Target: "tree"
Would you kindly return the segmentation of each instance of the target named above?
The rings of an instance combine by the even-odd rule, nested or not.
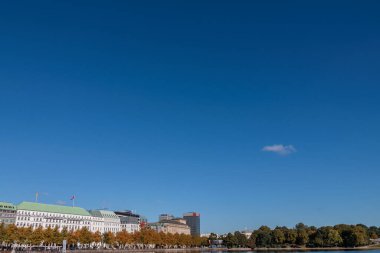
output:
[[[236,237],[231,233],[228,233],[223,239],[223,244],[228,248],[236,247],[238,245],[238,241]]]
[[[44,240],[44,231],[41,225],[34,230],[30,237],[30,242],[31,244],[36,246],[40,246]]]
[[[18,228],[13,224],[6,226],[5,241],[8,245],[9,244],[17,243],[19,240]]]
[[[353,228],[350,232],[348,238],[349,238],[348,241],[350,245],[351,246],[355,247],[360,246],[364,246],[369,244],[369,237],[367,231],[364,226],[358,225],[354,227]]]
[[[93,242],[92,233],[85,227],[84,227],[79,230],[78,231],[78,239],[80,243],[85,245],[87,246],[91,243]]]
[[[60,232],[58,227],[57,226],[53,229],[52,233],[53,243],[57,245],[62,245],[63,237],[63,233],[62,234]],[[63,232],[63,229],[62,231]]]
[[[103,235],[103,239],[104,243],[112,247],[114,246],[115,241],[115,237],[113,233],[111,232],[105,232]]]
[[[102,236],[100,232],[98,231],[97,231],[94,233],[93,240],[95,243],[100,243],[102,240]]]
[[[238,247],[246,247],[247,245],[247,237],[245,235],[238,231],[237,230],[234,234],[235,238],[236,238]]]
[[[332,227],[326,226],[328,227],[322,227],[318,229],[314,240],[315,245],[321,247],[335,247],[342,244],[343,241],[340,235],[338,230],[337,230]]]
[[[275,228],[271,233],[272,245],[279,246],[281,246],[285,241],[285,236],[281,228]]]
[[[285,242],[290,245],[294,245],[296,242],[297,236],[297,232],[293,229],[286,229],[284,234],[285,236]]]
[[[116,240],[119,245],[120,246],[122,247],[120,248],[125,248],[126,245],[130,243],[131,243],[131,239],[132,239],[130,234],[125,230],[123,230],[119,232],[116,235]]]
[[[67,240],[68,244],[74,247],[76,247],[78,243],[79,239],[78,238],[78,234],[72,230],[70,230],[67,234]]]
[[[309,235],[306,229],[304,228],[299,228],[301,229],[297,229],[297,233],[296,244],[299,245],[303,246],[307,244],[309,241]]]
[[[265,226],[261,226],[259,229],[254,231],[253,234],[255,239],[255,243],[256,247],[269,247],[271,244],[271,231],[269,227]]]
[[[48,228],[43,231],[43,235],[44,243],[45,245],[49,245],[53,244],[54,240],[53,235],[53,231],[51,227],[49,226]]]
[[[376,226],[372,226],[368,228],[368,234],[370,239],[375,239],[379,238],[378,233],[378,228]]]
[[[6,231],[4,223],[0,223],[0,244],[5,241],[6,235]]]

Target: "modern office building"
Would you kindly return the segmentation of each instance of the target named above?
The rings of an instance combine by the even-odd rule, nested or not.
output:
[[[177,218],[168,220],[163,220],[153,223],[149,223],[148,226],[152,229],[158,232],[161,232],[174,234],[178,233],[179,234],[183,234],[190,235],[190,227],[186,224],[186,220],[180,218]]]
[[[194,212],[188,212],[183,215],[183,217],[186,221],[186,224],[190,227],[192,236],[200,236],[200,213]]]
[[[121,226],[120,219],[113,211],[105,210],[89,210],[90,214],[94,217],[100,217],[104,219],[104,225],[103,232],[109,232],[116,233],[120,231],[121,231]]]
[[[16,215],[16,206],[11,203],[5,202],[0,202],[0,224],[3,223],[6,225],[13,224],[15,223]]]
[[[78,230],[84,228],[90,229],[91,223],[91,216],[89,212],[82,208],[78,207],[63,206],[59,205],[54,205],[31,202],[21,202],[17,207],[15,224],[19,227],[29,227],[35,228],[39,227],[46,228],[50,227],[52,228],[57,227],[61,230],[65,227],[69,230]]]
[[[160,214],[159,217],[159,221],[170,220],[174,219],[175,217],[171,214]]]
[[[124,230],[130,233],[133,233],[137,231],[140,231],[140,215],[132,213],[133,212],[128,210],[126,211],[115,211],[115,213],[120,219],[121,226],[121,230]]]

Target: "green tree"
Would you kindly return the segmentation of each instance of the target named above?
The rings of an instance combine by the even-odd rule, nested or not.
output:
[[[309,235],[306,229],[307,228],[299,228],[301,229],[297,229],[297,233],[296,244],[299,245],[303,246],[307,244],[308,244],[309,240]]]
[[[238,231],[237,230],[234,234],[235,238],[236,238],[238,247],[246,247],[247,245],[247,241],[248,241],[246,236],[242,233]]]
[[[286,229],[284,233],[285,235],[285,242],[290,245],[294,245],[296,242],[297,237],[297,233],[296,230],[292,229]]]
[[[378,233],[378,228],[376,226],[372,226],[368,228],[368,235],[370,239],[375,239],[379,238]]]
[[[322,227],[318,229],[314,240],[315,245],[321,247],[335,247],[342,244],[343,241],[340,235],[338,230],[337,230],[332,227],[328,226],[326,227]]]
[[[272,245],[277,246],[282,246],[285,241],[285,237],[284,233],[281,228],[275,228],[271,233]]]
[[[226,247],[230,248],[235,247],[238,245],[238,241],[236,237],[231,233],[228,233],[223,239],[223,243]]]
[[[271,244],[271,230],[269,227],[265,226],[261,226],[259,229],[254,231],[253,234],[255,239],[255,243],[256,247],[269,247]]]

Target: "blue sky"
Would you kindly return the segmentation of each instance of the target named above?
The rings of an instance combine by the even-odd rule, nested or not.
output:
[[[0,162],[1,174],[0,199],[15,202],[34,199],[35,192],[39,190],[41,202],[70,204],[69,197],[75,193],[77,205],[87,208],[133,209],[154,221],[160,213],[181,214],[188,211],[199,211],[202,216],[202,232],[219,232],[256,227],[263,224],[292,226],[300,221],[312,225],[344,223],[361,223],[380,226],[379,205],[380,77],[380,4],[376,1],[240,1],[118,1],[7,1],[0,5]]]

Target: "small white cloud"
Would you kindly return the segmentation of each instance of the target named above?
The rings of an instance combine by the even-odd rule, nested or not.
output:
[[[296,150],[292,145],[274,144],[275,145],[265,146],[261,149],[263,150],[261,151],[270,152],[276,153],[280,155],[288,155],[296,152]]]

